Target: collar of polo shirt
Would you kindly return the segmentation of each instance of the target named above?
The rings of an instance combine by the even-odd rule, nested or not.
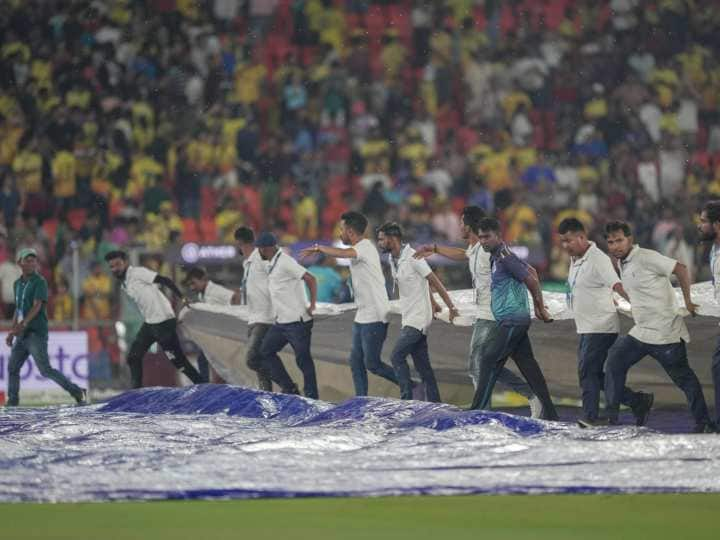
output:
[[[625,264],[629,263],[632,259],[638,252],[640,248],[639,244],[634,244],[632,249],[631,250],[628,254],[626,258],[621,261],[624,265]]]
[[[591,250],[596,246],[595,242],[591,241],[589,241],[589,247],[581,257],[574,257],[572,258],[573,264],[575,264],[583,262],[587,260],[587,259],[590,255]]]

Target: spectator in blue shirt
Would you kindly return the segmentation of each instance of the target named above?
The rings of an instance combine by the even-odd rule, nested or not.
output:
[[[528,289],[532,296],[536,317],[545,322],[551,322],[552,318],[544,304],[539,280],[536,271],[512,252],[501,239],[499,222],[493,218],[485,218],[480,221],[478,237],[483,249],[491,254],[491,309],[499,328],[498,338],[489,346],[489,350],[481,362],[477,386],[471,409],[488,409],[496,380],[509,356],[515,361],[522,375],[532,390],[542,403],[541,419],[556,420],[558,416],[551,399],[544,376],[533,353],[528,334],[530,323],[530,313],[528,297]]]

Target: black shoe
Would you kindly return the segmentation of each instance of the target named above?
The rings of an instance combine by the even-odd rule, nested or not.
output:
[[[269,376],[265,374],[258,372],[258,385],[260,390],[265,391],[272,391],[272,382]]]
[[[600,427],[615,426],[620,424],[616,419],[602,418],[589,419],[585,418],[577,419],[577,423],[580,428],[586,429]]]
[[[300,395],[300,392],[298,387],[295,383],[291,386],[286,388],[281,388],[281,393],[285,394],[294,395]]]
[[[643,393],[641,392],[638,398],[638,403],[631,408],[633,414],[636,420],[636,426],[644,426],[646,423],[650,413],[650,411],[654,402],[654,394],[650,393]]]
[[[713,434],[720,433],[720,430],[717,425],[711,422],[707,422],[701,423],[695,425],[692,432],[695,433],[702,434],[706,433]]]
[[[79,406],[87,405],[88,404],[87,397],[87,390],[85,389],[81,389],[79,394],[75,395],[74,398],[76,400],[76,404]]]

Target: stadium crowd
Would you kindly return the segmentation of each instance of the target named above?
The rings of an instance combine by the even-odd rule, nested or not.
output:
[[[499,217],[507,242],[528,246],[529,261],[549,279],[566,280],[568,263],[557,238],[557,223],[576,216],[601,245],[604,222],[620,218],[632,222],[639,242],[692,266],[697,258],[693,222],[702,201],[720,194],[720,13],[713,0],[377,0],[196,0],[10,1],[0,15],[0,276],[5,304],[12,303],[13,251],[33,247],[53,290],[52,317],[62,322],[72,311],[69,274],[72,242],[80,248],[82,264],[83,318],[110,319],[113,284],[100,262],[110,250],[141,245],[153,252],[184,241],[229,242],[239,224],[274,232],[284,243],[333,238],[342,212],[360,210],[376,225],[391,219],[401,224],[412,242],[460,241],[459,209],[470,203]]]

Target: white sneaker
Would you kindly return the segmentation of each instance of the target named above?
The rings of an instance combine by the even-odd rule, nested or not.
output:
[[[531,417],[538,419],[542,416],[543,408],[541,400],[535,395],[533,395],[528,399],[531,413]]]

